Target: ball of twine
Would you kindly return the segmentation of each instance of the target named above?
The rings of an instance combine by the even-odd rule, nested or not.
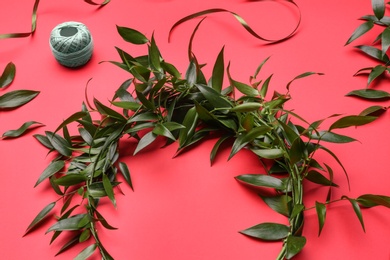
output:
[[[87,63],[90,59],[92,55],[93,47],[93,40],[91,35],[87,27],[83,24],[78,22],[71,21],[57,25],[52,31],[50,37],[50,46],[53,54],[58,62],[64,66],[73,68],[81,66]]]

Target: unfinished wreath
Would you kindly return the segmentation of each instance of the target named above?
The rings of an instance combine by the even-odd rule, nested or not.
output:
[[[87,259],[94,251],[99,250],[103,259],[113,259],[99,239],[98,223],[108,229],[115,229],[98,210],[100,200],[109,199],[116,206],[115,191],[119,188],[121,178],[132,188],[130,172],[126,164],[120,161],[119,147],[123,138],[132,138],[138,141],[134,154],[141,151],[160,137],[166,138],[166,145],[177,142],[179,147],[177,153],[184,152],[211,135],[217,138],[209,157],[212,163],[223,144],[231,145],[229,159],[243,149],[247,149],[254,153],[263,164],[262,174],[248,174],[237,176],[237,181],[251,188],[260,189],[272,189],[275,194],[261,197],[265,203],[276,212],[286,217],[286,223],[262,223],[241,231],[242,234],[263,240],[282,242],[282,249],[276,259],[291,259],[303,249],[306,241],[302,233],[306,210],[316,210],[320,234],[325,222],[327,204],[343,200],[349,202],[364,229],[361,207],[390,206],[390,197],[373,194],[365,194],[355,198],[344,196],[334,199],[331,194],[332,189],[339,186],[333,181],[333,170],[324,162],[317,161],[315,155],[318,150],[326,152],[340,165],[348,179],[347,173],[338,157],[322,143],[345,143],[357,141],[350,137],[336,133],[337,129],[367,124],[375,120],[368,108],[357,115],[344,116],[334,115],[308,123],[303,117],[283,107],[290,99],[290,89],[295,80],[318,73],[308,72],[299,75],[287,83],[285,93],[270,92],[269,87],[272,75],[262,81],[257,78],[268,58],[261,63],[250,78],[249,83],[243,83],[234,79],[224,61],[224,49],[217,55],[211,78],[207,80],[202,71],[203,67],[192,52],[192,40],[198,27],[194,31],[189,44],[189,65],[184,74],[180,73],[173,64],[164,60],[153,36],[149,39],[134,29],[118,26],[117,30],[124,40],[133,44],[145,45],[146,51],[144,55],[134,57],[122,49],[116,48],[121,61],[110,61],[130,74],[130,78],[119,87],[109,105],[94,99],[92,104],[86,99],[80,110],[67,118],[55,130],[35,135],[36,139],[56,156],[39,177],[35,186],[48,181],[59,199],[43,208],[29,226],[26,234],[43,221],[56,206],[61,208],[57,221],[46,232],[52,232],[52,243],[63,231],[74,231],[75,235],[61,248],[60,253],[79,243],[90,243],[75,259]],[[327,197],[322,201],[306,207],[302,201],[305,196],[303,187],[307,181],[330,188]],[[78,135],[70,135],[68,128],[69,124],[76,124]],[[321,128],[324,120],[334,120],[328,129]],[[228,86],[224,87],[225,75],[228,79]]]

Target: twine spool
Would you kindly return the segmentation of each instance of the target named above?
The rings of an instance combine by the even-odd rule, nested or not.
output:
[[[91,35],[87,27],[83,24],[78,22],[70,21],[58,25],[52,30],[49,43],[53,54],[57,61],[64,66],[73,68],[81,66],[87,63],[90,59],[92,55],[93,47],[93,40]]]

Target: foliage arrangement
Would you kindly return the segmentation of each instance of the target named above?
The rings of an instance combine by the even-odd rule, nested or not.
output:
[[[363,68],[357,71],[355,75],[368,74],[367,88],[363,89],[355,90],[347,94],[347,96],[353,96],[369,100],[379,100],[390,99],[390,93],[381,90],[377,90],[368,87],[376,80],[383,78],[390,72],[390,61],[387,54],[390,46],[390,17],[385,15],[386,13],[386,5],[389,6],[390,2],[387,3],[383,0],[371,0],[372,6],[373,14],[363,16],[360,19],[364,21],[352,34],[345,44],[348,45],[371,30],[376,27],[379,28],[380,33],[376,37],[371,45],[360,45],[356,46],[362,53],[380,63],[375,66]],[[376,108],[378,113],[385,111],[388,107],[383,107],[377,106]]]
[[[339,186],[333,181],[334,172],[328,163],[316,161],[316,151],[324,151],[340,165],[348,179],[347,173],[338,157],[322,143],[349,143],[357,140],[337,133],[337,129],[364,125],[377,119],[367,109],[358,115],[343,116],[333,115],[310,123],[291,110],[285,109],[285,105],[290,99],[290,89],[297,79],[320,73],[308,72],[299,75],[286,84],[286,93],[270,92],[269,88],[272,75],[262,80],[257,79],[268,58],[261,63],[250,78],[249,84],[235,80],[230,71],[230,64],[225,65],[223,48],[217,56],[210,77],[207,81],[203,68],[192,51],[192,41],[200,22],[192,34],[188,50],[189,64],[183,76],[172,63],[164,60],[153,36],[149,39],[134,29],[117,26],[118,32],[124,40],[132,44],[145,45],[147,50],[144,55],[135,57],[120,48],[116,48],[121,61],[109,61],[129,73],[131,77],[119,87],[108,106],[95,98],[91,104],[87,98],[80,110],[67,118],[53,131],[33,136],[54,155],[54,159],[40,175],[35,186],[47,181],[58,196],[57,200],[44,207],[27,228],[26,235],[48,217],[56,207],[60,208],[57,220],[46,232],[52,234],[52,243],[65,231],[71,231],[76,235],[63,245],[58,254],[79,243],[88,243],[75,259],[86,259],[98,249],[103,259],[113,259],[99,238],[99,226],[115,230],[98,209],[100,200],[109,200],[116,207],[115,193],[119,191],[120,180],[124,180],[133,189],[129,168],[121,159],[119,148],[124,138],[132,138],[138,141],[133,154],[138,153],[159,138],[165,139],[167,144],[178,143],[178,154],[190,149],[207,137],[216,136],[216,142],[210,153],[211,164],[222,148],[231,143],[229,159],[243,149],[247,149],[254,153],[263,164],[264,169],[259,169],[260,174],[243,174],[236,177],[238,182],[256,190],[273,189],[274,196],[265,196],[261,193],[262,201],[276,212],[286,217],[286,223],[262,223],[241,231],[242,234],[263,240],[282,242],[282,249],[276,259],[291,259],[303,249],[307,239],[302,235],[306,210],[317,210],[320,234],[326,219],[327,204],[338,201],[348,201],[364,229],[364,224],[361,207],[390,206],[390,197],[376,194],[365,194],[356,198],[344,197],[332,199],[332,189]],[[330,188],[327,197],[310,207],[303,204],[305,182],[310,182]],[[330,127],[321,129],[324,120],[334,120]],[[78,130],[76,134],[71,134],[73,128]],[[227,77],[229,83],[225,86],[224,81]]]

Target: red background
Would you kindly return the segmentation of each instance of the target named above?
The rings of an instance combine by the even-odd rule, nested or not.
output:
[[[46,130],[52,131],[67,117],[81,108],[86,83],[91,77],[87,95],[107,103],[117,88],[130,75],[108,63],[98,63],[107,60],[118,60],[114,45],[136,55],[146,51],[145,47],[135,47],[124,42],[117,33],[115,25],[131,27],[150,37],[153,32],[164,58],[184,71],[187,65],[186,51],[190,35],[198,20],[188,22],[175,29],[171,42],[167,41],[169,29],[179,19],[189,14],[209,8],[224,8],[239,14],[261,35],[271,38],[282,37],[290,32],[297,20],[297,11],[293,6],[281,1],[208,0],[204,1],[165,0],[113,1],[100,10],[79,0],[40,1],[37,30],[31,38],[0,40],[0,69],[11,61],[15,63],[17,70],[15,82],[5,92],[18,89],[31,89],[41,91],[40,95],[28,105],[12,111],[0,111],[0,133],[17,128],[24,122],[32,120],[44,123],[45,127],[36,129],[31,133],[42,133]],[[131,170],[135,192],[122,185],[125,196],[117,194],[118,210],[107,203],[102,206],[102,211],[111,224],[119,228],[115,231],[101,230],[99,235],[114,259],[154,260],[159,259],[180,259],[195,260],[275,259],[282,243],[266,243],[243,236],[238,231],[265,221],[282,222],[286,220],[268,208],[259,197],[236,182],[233,177],[240,174],[261,172],[261,167],[254,156],[243,151],[226,163],[228,151],[224,151],[213,166],[209,166],[209,153],[215,141],[211,140],[174,159],[175,145],[162,149],[150,149],[125,159]],[[246,82],[263,59],[272,56],[260,74],[264,78],[274,72],[271,89],[283,91],[286,83],[299,74],[308,71],[324,72],[325,76],[314,76],[295,82],[291,92],[293,99],[287,105],[309,121],[323,118],[335,113],[356,114],[374,103],[346,97],[345,93],[365,87],[367,77],[352,77],[358,69],[375,65],[375,62],[361,55],[350,46],[344,47],[345,42],[360,23],[356,18],[372,13],[370,0],[355,1],[351,0],[308,1],[296,0],[302,11],[302,24],[294,37],[282,43],[270,45],[256,39],[246,32],[232,16],[226,13],[209,15],[200,27],[194,42],[194,51],[201,63],[208,63],[209,72],[220,49],[225,45],[225,60],[231,62],[231,74],[235,79]],[[38,177],[50,161],[46,156],[47,151],[30,134],[17,139],[0,141],[0,192],[1,259],[52,259],[64,242],[60,239],[49,246],[50,234],[44,235],[45,230],[54,222],[53,218],[34,232],[22,238],[26,227],[43,207],[57,198],[45,184],[32,188]],[[329,206],[324,230],[319,238],[316,211],[307,212],[304,234],[309,242],[297,259],[389,259],[390,210],[379,207],[363,211],[366,229],[364,233],[350,205],[346,201]],[[335,198],[345,195],[355,197],[367,193],[390,195],[388,162],[390,153],[389,117],[388,113],[372,124],[339,132],[353,137],[361,141],[343,145],[327,145],[337,154],[349,173],[351,184],[350,192],[340,166],[323,154],[317,155],[335,169],[335,181],[342,187],[334,192]],[[96,43],[92,60],[84,67],[76,70],[68,69],[58,64],[51,53],[48,42],[51,29],[64,21],[78,21],[87,25]],[[33,0],[0,2],[0,33],[21,32],[30,30]],[[306,205],[313,205],[315,200],[324,201],[327,191],[309,184],[306,190]],[[75,257],[87,245],[83,243],[55,258],[68,259]],[[355,44],[370,44],[376,35],[369,33]],[[383,81],[373,87],[389,91],[387,82]],[[129,155],[134,151],[134,145],[130,144],[125,149]],[[97,253],[90,259],[100,259]],[[390,105],[385,102],[378,105]]]

